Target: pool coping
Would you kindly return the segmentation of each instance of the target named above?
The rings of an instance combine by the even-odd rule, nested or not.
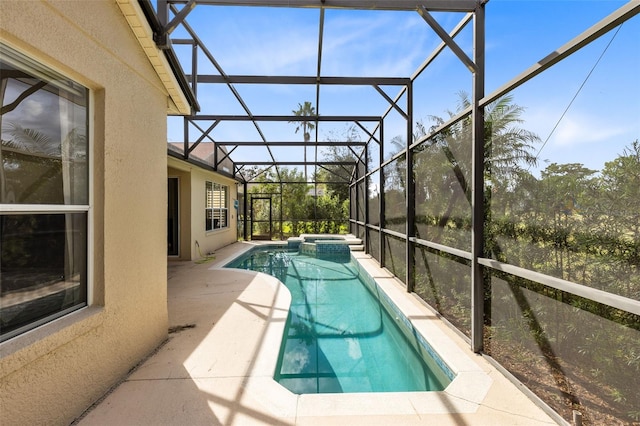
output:
[[[273,415],[280,417],[357,416],[365,412],[369,415],[400,415],[473,413],[477,411],[488,392],[493,381],[489,373],[484,370],[443,331],[440,318],[414,298],[393,275],[378,266],[371,256],[361,252],[351,252],[352,256],[378,286],[406,317],[415,329],[443,360],[455,375],[451,383],[442,391],[317,394],[294,394],[274,380],[274,376],[291,300],[289,292],[283,283],[269,275],[235,268],[236,273],[263,276],[264,280],[277,287],[277,297],[266,321],[265,337],[257,354],[252,369],[248,372],[244,386],[246,392],[269,408]],[[217,270],[257,246],[264,245],[281,245],[286,248],[286,243],[269,241],[258,243],[245,243],[246,248],[236,251],[233,255],[216,261],[208,270]],[[230,271],[234,268],[223,268]]]

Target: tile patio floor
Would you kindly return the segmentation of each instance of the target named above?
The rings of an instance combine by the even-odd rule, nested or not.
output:
[[[456,380],[443,392],[354,394],[294,395],[276,383],[272,378],[290,301],[287,289],[272,277],[251,272],[219,268],[232,258],[251,247],[251,243],[237,243],[217,250],[216,260],[206,263],[168,262],[168,299],[169,325],[179,330],[169,334],[168,340],[98,404],[76,423],[82,426],[101,425],[350,425],[532,425],[553,425],[557,424],[480,355],[473,354],[466,343],[413,297],[407,294],[391,277],[364,254],[357,254],[365,268],[417,325],[419,330],[430,335],[429,339],[447,362],[452,362],[465,379]]]

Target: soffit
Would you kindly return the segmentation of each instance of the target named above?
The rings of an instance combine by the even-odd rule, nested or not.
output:
[[[167,113],[170,115],[191,115],[191,107],[186,96],[182,90],[174,73],[164,54],[156,45],[153,38],[153,32],[138,2],[134,0],[115,0],[146,55],[167,92],[169,96],[168,98]]]

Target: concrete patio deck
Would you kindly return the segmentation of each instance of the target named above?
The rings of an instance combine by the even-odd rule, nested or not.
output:
[[[170,262],[168,269],[168,302],[170,333],[167,342],[139,366],[102,400],[75,423],[81,425],[443,425],[556,425],[554,421],[480,355],[473,354],[463,340],[410,295],[363,253],[354,254],[361,263],[410,318],[415,318],[422,333],[428,332],[436,340],[432,346],[466,379],[455,381],[443,392],[295,395],[279,385],[272,378],[290,302],[290,295],[284,286],[273,277],[253,272],[219,268],[234,257],[252,247],[252,243],[237,243],[218,250],[214,261],[199,264],[192,262]],[[442,350],[439,342],[448,347]]]

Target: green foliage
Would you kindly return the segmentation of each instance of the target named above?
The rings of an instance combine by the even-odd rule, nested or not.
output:
[[[354,166],[338,165],[326,165],[319,168],[314,180],[318,183],[307,182],[303,173],[299,170],[281,168],[277,171],[270,169],[265,171],[253,170],[248,172],[254,182],[248,192],[247,197],[267,197],[271,199],[272,219],[280,237],[296,236],[303,233],[339,233],[343,234],[348,232],[349,211],[350,201],[349,185]],[[324,154],[329,161],[338,162],[357,162],[354,152],[347,147],[331,146]],[[329,141],[356,141],[358,137],[355,128],[346,128],[344,134],[330,136]],[[309,101],[298,105],[299,109],[292,112],[297,116],[315,116],[315,109]],[[309,140],[307,131],[314,128],[313,122],[302,120],[293,122],[298,124],[296,132],[302,129],[305,134],[305,140]],[[258,210],[255,206],[254,218],[267,221],[269,212],[265,210]],[[256,224],[265,227],[268,223]]]
[[[276,180],[275,171],[269,171],[259,176],[256,183],[248,190],[248,197],[267,197],[271,199],[272,219],[280,230],[281,237],[296,236],[303,233],[347,233],[348,227],[348,200],[342,202],[338,195],[326,190],[323,185],[318,184],[316,188],[305,181],[302,172],[294,169],[280,169],[280,176],[284,184]],[[270,213],[265,210],[258,210],[262,206],[254,204],[254,218],[267,221]],[[262,233],[267,233],[268,223],[256,223],[257,229]]]
[[[512,97],[503,97],[485,109],[485,257],[603,290],[640,301],[640,142],[634,141],[598,173],[578,163],[550,164],[536,177],[529,171],[537,162],[534,145],[540,141],[536,135],[521,128],[523,108],[513,104]],[[574,380],[602,399],[622,421],[637,420],[640,401],[636,388],[640,375],[640,319],[635,315],[537,284],[503,274],[501,287],[488,278],[485,304],[487,349],[511,370],[525,378],[546,371],[564,397],[558,399],[578,408],[581,403],[573,392]],[[414,178],[416,186],[416,233],[419,238],[469,251],[471,238],[471,131],[470,120],[463,119],[436,134],[414,149]],[[458,272],[452,264],[445,267],[449,273],[439,272],[440,264],[431,255],[416,271],[416,290],[443,315],[463,331],[469,318],[469,290],[457,285]],[[448,112],[451,118],[468,105],[468,98],[462,94],[458,112]],[[385,188],[387,203],[397,195],[391,185]],[[426,126],[420,122],[415,127],[419,137],[427,133]],[[442,125],[446,120],[432,117],[435,123],[430,132]],[[544,395],[549,390],[542,387],[533,390]],[[541,366],[537,373],[530,372],[533,364]],[[396,220],[397,215],[387,211],[387,217]],[[563,402],[552,402],[561,411]]]
[[[354,171],[354,166],[348,165],[323,165],[318,171],[316,178],[317,181],[326,182],[325,187],[330,194],[337,196],[340,203],[342,203],[349,200],[349,184],[352,179],[352,175]],[[357,159],[353,150],[345,146],[331,146],[326,148],[324,155],[327,159],[337,162],[352,162],[356,165]],[[359,134],[354,126],[349,126],[341,133],[332,133],[325,139],[329,142],[355,142],[360,140]]]

